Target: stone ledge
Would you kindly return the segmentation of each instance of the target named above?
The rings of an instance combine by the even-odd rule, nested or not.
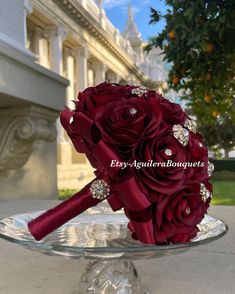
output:
[[[59,111],[65,107],[66,87],[70,82],[57,74],[49,70],[34,62],[34,59],[13,48],[0,43],[0,66],[1,70],[0,77],[0,90],[1,100],[0,107],[4,107],[9,106],[9,97],[12,99],[17,99],[17,101],[25,104],[30,103],[36,104]]]

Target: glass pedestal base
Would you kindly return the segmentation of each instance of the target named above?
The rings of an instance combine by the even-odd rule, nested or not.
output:
[[[221,221],[207,215],[198,226],[200,231],[194,239],[187,243],[161,246],[151,245],[145,245],[133,239],[127,227],[128,220],[122,211],[114,213],[105,203],[101,205],[91,208],[81,215],[75,218],[49,235],[41,241],[37,243],[28,230],[27,223],[38,215],[42,213],[42,211],[11,216],[0,220],[0,237],[22,245],[30,249],[37,250],[50,255],[59,255],[75,259],[88,259],[89,262],[82,275],[80,283],[78,287],[73,294],[147,294],[142,285],[135,267],[131,261],[138,259],[161,257],[166,255],[184,252],[194,246],[204,244],[223,236],[227,231],[227,226]]]
[[[86,267],[81,277],[80,281],[79,286],[72,294],[82,294],[87,293],[92,294],[96,293],[103,294],[150,294],[146,291],[145,291],[142,285],[141,280],[134,265],[131,261],[125,260],[112,260],[108,261],[90,261]]]

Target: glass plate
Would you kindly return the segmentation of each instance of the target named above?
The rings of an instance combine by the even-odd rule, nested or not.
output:
[[[128,220],[122,210],[114,213],[107,205],[103,204],[89,209],[81,215],[73,219],[40,241],[36,241],[29,232],[27,226],[27,222],[39,215],[44,211],[33,212],[15,215],[0,220],[0,236],[13,242],[18,243],[31,249],[35,249],[51,255],[61,255],[73,258],[94,258],[99,259],[132,258],[132,259],[156,257],[172,253],[181,252],[193,246],[208,242],[220,237],[227,231],[227,227],[222,221],[206,215],[199,226],[200,231],[197,235],[191,242],[178,244],[161,246],[157,245],[147,245],[133,239],[130,232],[127,228]]]

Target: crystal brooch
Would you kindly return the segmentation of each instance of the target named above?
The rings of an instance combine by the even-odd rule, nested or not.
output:
[[[187,129],[180,125],[174,125],[173,128],[173,136],[184,146],[186,146],[188,142],[189,138],[189,131]]]
[[[191,212],[191,210],[188,206],[185,211],[188,216]]]
[[[131,93],[134,95],[138,95],[136,96],[140,97],[149,91],[147,89],[145,86],[141,86],[136,88],[135,88],[131,90]]]
[[[196,134],[197,130],[197,124],[195,120],[190,119],[186,119],[185,124],[184,122],[184,127],[188,129],[190,131]]]
[[[215,167],[214,168],[214,164],[208,161],[208,176],[211,177],[212,173],[213,172]]]
[[[200,194],[202,198],[202,200],[205,204],[207,200],[207,199],[211,197],[212,197],[212,195],[210,191],[209,190],[208,191],[206,187],[202,182],[200,185]]]
[[[109,196],[110,188],[107,182],[106,181],[101,179],[102,180],[96,180],[93,182],[92,183],[90,187],[90,192],[93,198],[100,200],[102,200],[108,197]]]
[[[170,148],[166,148],[164,152],[166,154],[164,155],[171,156],[172,156],[173,153],[171,149]]]
[[[137,113],[137,111],[133,106],[132,108],[130,108],[129,112],[132,116],[133,115]]]

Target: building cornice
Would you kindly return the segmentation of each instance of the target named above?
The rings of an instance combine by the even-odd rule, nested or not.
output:
[[[146,81],[146,77],[142,74],[136,66],[128,60],[129,58],[125,51],[115,45],[114,41],[110,37],[96,20],[91,17],[91,16],[78,1],[74,0],[53,0],[64,12],[78,24],[87,31],[94,37],[107,49],[125,64],[132,73],[142,82]]]

